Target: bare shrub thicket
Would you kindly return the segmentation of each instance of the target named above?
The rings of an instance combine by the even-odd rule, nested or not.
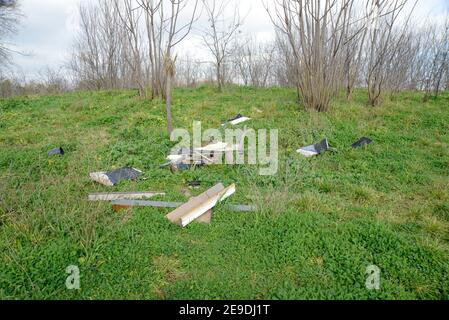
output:
[[[297,72],[297,83],[300,97],[306,108],[324,111],[328,109],[331,101],[341,87],[343,81],[344,49],[353,37],[362,31],[352,27],[359,18],[355,13],[355,1],[349,0],[326,0],[322,1],[314,0],[276,0],[276,8],[272,11],[268,10],[272,20],[278,31],[286,37],[290,46]]]
[[[249,85],[259,87],[265,87],[276,83],[275,78],[274,67],[276,55],[275,56],[276,50],[274,43],[257,42],[256,38],[244,38],[237,46],[234,56],[234,63],[236,74],[241,82],[245,85]]]

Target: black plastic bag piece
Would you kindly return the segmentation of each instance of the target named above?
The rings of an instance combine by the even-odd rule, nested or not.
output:
[[[242,118],[243,117],[240,113],[235,117],[233,118],[228,120],[228,122],[229,122]]]
[[[325,139],[320,142],[314,145],[314,148],[317,153],[320,154],[328,150],[329,150],[329,144],[327,139]]]
[[[136,180],[141,174],[141,172],[133,168],[127,167],[125,167],[114,171],[108,172],[106,174],[112,184],[115,185],[120,181],[123,180]]]
[[[58,148],[56,148],[48,151],[48,155],[50,156],[55,155],[59,155],[63,156],[65,153],[62,147]]]
[[[368,145],[373,143],[374,142],[370,139],[366,137],[363,137],[360,139],[352,145],[352,148],[359,148],[365,145]]]
[[[194,181],[189,181],[188,184],[189,187],[193,188],[197,188],[201,186],[201,182],[197,180],[192,180]]]

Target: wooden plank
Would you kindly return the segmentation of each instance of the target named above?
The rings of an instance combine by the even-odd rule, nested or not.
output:
[[[164,197],[165,193],[151,192],[130,192],[128,193],[97,193],[89,194],[89,201],[104,201],[127,200],[138,200],[147,198],[151,198],[160,195]]]
[[[179,202],[174,202],[152,201],[148,201],[126,200],[118,200],[112,202],[113,208],[116,211],[127,209],[135,207],[146,207],[167,208],[177,208],[183,204]]]
[[[221,192],[225,189],[222,184],[218,184],[197,197],[192,197],[189,201],[170,213],[166,216],[171,222],[180,224],[180,219],[188,212],[192,211],[202,203],[212,197],[208,195],[208,193],[213,195],[217,194]],[[209,208],[203,212],[203,213],[210,209]]]
[[[186,203],[167,215],[167,218],[172,222],[178,224],[183,227],[187,226],[189,224],[204,214],[211,209],[216,206],[217,203],[222,201],[234,194],[236,190],[234,183],[229,187],[225,189],[222,184],[218,184],[197,197],[192,198]]]

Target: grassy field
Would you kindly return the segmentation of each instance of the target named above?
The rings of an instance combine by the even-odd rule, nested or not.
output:
[[[57,96],[18,98],[0,101],[0,299],[361,299],[449,299],[449,92],[424,104],[420,93],[404,93],[388,99],[378,108],[366,107],[366,92],[358,91],[352,104],[339,100],[328,113],[308,112],[297,106],[295,90],[229,87],[221,94],[207,86],[196,89],[177,89],[174,94],[174,126],[191,129],[193,119],[202,121],[203,129],[216,127],[239,112],[254,119],[247,124],[253,128],[279,128],[279,173],[275,176],[259,176],[257,166],[213,166],[175,173],[159,168],[173,145],[167,138],[163,103],[138,100],[135,91],[73,93]],[[166,191],[165,201],[187,201],[189,194],[196,195],[218,183],[236,183],[237,192],[229,201],[233,203],[263,204],[259,212],[239,214],[218,206],[211,226],[194,223],[183,229],[165,220],[166,209],[143,208],[115,214],[109,203],[88,203],[87,196],[90,192],[118,191]],[[127,165],[144,170],[143,178],[135,182],[121,182],[117,187],[109,188],[90,181],[89,172],[118,168]],[[338,151],[307,160],[295,152],[298,148],[326,138]],[[366,267],[375,264],[381,269],[381,290],[365,289]],[[65,268],[70,265],[80,266],[81,290],[67,290]],[[361,136],[373,138],[375,144],[355,151],[349,146]],[[61,146],[67,151],[65,157],[48,157],[46,151]],[[186,181],[200,179],[203,186],[198,190],[188,190]]]

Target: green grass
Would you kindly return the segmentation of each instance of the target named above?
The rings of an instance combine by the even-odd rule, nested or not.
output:
[[[57,96],[18,98],[0,101],[0,299],[353,299],[449,299],[449,92],[424,104],[420,93],[404,93],[385,101],[381,107],[373,108],[365,106],[366,92],[357,91],[353,104],[338,100],[328,113],[309,112],[297,106],[295,90],[229,87],[220,95],[212,88],[205,86],[197,89],[179,89],[174,92],[174,126],[191,130],[193,120],[201,120],[203,129],[219,127],[222,122],[240,112],[253,118],[248,124],[251,128],[279,128],[279,173],[275,176],[258,176],[258,166],[214,166],[174,174],[160,167],[173,144],[167,138],[163,101],[140,101],[133,91],[71,93]],[[237,192],[229,201],[233,203],[263,203],[259,212],[241,214],[217,207],[212,225],[191,224],[184,230],[164,219],[169,210],[142,207],[131,212],[114,213],[109,203],[89,203],[86,196],[91,192],[118,191],[166,191],[165,201],[186,201],[189,193],[196,195],[219,182],[237,184]],[[121,182],[117,187],[108,188],[90,181],[87,173],[121,167],[127,165],[144,170],[143,179],[136,182]],[[339,151],[306,160],[295,152],[299,147],[313,143],[325,137]],[[381,269],[381,290],[372,291],[365,289],[366,267],[373,264]],[[65,289],[66,269],[70,265],[79,265],[81,273],[81,290]],[[360,150],[353,150],[349,146],[361,136],[371,137],[376,143]],[[65,157],[48,157],[46,151],[61,146],[67,151]],[[187,180],[198,179],[203,182],[201,189],[186,191]]]

